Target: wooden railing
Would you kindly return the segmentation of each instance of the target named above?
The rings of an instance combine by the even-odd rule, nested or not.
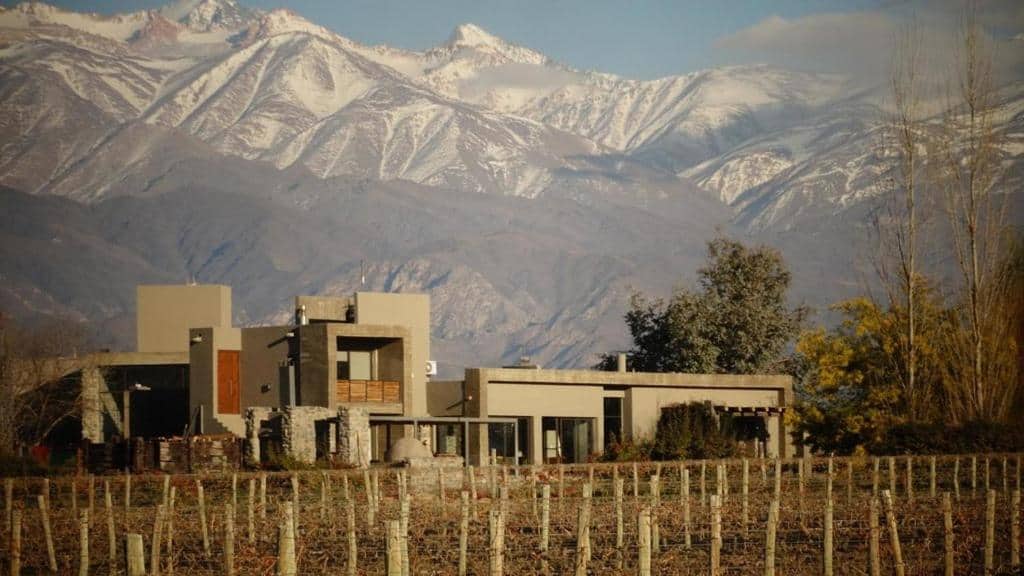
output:
[[[337,380],[336,385],[336,395],[338,403],[355,403],[366,402],[401,403],[400,385],[399,381],[365,380]]]

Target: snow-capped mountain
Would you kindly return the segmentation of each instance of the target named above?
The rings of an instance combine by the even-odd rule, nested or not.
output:
[[[855,256],[891,165],[881,149],[875,87],[855,87],[839,75],[802,73],[768,66],[734,66],[645,81],[576,69],[466,23],[435,47],[421,51],[360,44],[287,10],[252,10],[232,0],[180,0],[159,9],[108,16],[72,12],[33,2],[0,10],[0,305],[24,313],[62,313],[114,325],[130,310],[133,285],[140,281],[175,282],[191,277],[236,285],[240,322],[275,321],[282,301],[299,292],[339,293],[355,289],[360,260],[367,260],[367,282],[374,289],[432,292],[437,348],[457,363],[508,361],[528,352],[544,364],[587,365],[594,353],[624,345],[621,317],[630,289],[663,293],[699,264],[705,241],[716,229],[783,246],[794,270],[795,298],[822,307],[859,289]],[[1000,94],[1005,189],[1019,190],[1024,146],[1024,85],[1017,82]]]

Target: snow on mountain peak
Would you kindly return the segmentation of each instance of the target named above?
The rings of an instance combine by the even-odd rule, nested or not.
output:
[[[499,47],[507,43],[500,38],[491,34],[482,28],[472,23],[464,23],[457,26],[453,31],[448,39],[447,44],[451,46],[468,46],[472,47],[487,46]]]
[[[165,18],[183,24],[191,30],[197,32],[208,32],[220,29],[231,30],[240,28],[246,24],[250,11],[242,7],[234,0],[178,0],[159,9]]]

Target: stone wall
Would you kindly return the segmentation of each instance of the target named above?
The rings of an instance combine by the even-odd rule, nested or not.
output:
[[[281,424],[282,438],[282,447],[285,453],[299,461],[307,463],[315,463],[317,456],[317,444],[316,421],[321,420],[327,420],[337,418],[337,412],[325,407],[311,406],[291,406],[282,408],[282,420]]]

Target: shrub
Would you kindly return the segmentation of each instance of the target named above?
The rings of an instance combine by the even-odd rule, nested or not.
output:
[[[612,442],[606,447],[605,451],[601,454],[599,459],[604,462],[621,462],[644,461],[650,460],[653,445],[653,441],[649,439],[642,439],[638,441],[631,439],[618,440],[613,438]]]
[[[27,456],[19,456],[12,454],[0,454],[0,477],[38,476],[47,474],[47,468],[42,466],[32,458]]]
[[[893,426],[876,442],[869,445],[869,452],[879,455],[976,453],[993,452],[1015,452],[1024,450],[1024,425],[1019,424],[1011,425],[991,422],[973,421],[958,427],[953,427],[935,423],[905,423]]]
[[[727,415],[717,416],[709,403],[674,404],[662,409],[658,422],[651,455],[653,459],[664,460],[718,458],[733,457],[737,451],[737,443],[732,432],[731,420]]]

